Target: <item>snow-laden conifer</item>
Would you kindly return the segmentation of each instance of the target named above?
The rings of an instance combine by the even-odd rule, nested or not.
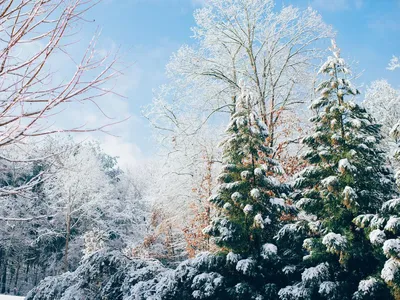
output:
[[[367,287],[367,277],[374,275],[379,271],[380,260],[374,256],[371,244],[367,240],[368,236],[354,226],[353,219],[360,214],[370,214],[371,220],[384,201],[389,200],[395,193],[395,181],[390,169],[385,166],[385,155],[380,145],[382,138],[380,127],[363,107],[357,104],[353,98],[360,93],[350,82],[350,69],[341,56],[336,44],[332,42],[332,54],[318,71],[327,78],[319,84],[316,90],[319,95],[310,105],[315,114],[311,121],[314,125],[313,133],[304,138],[303,142],[308,148],[304,155],[310,166],[297,175],[295,187],[301,191],[301,196],[295,205],[304,211],[306,218],[297,225],[307,232],[308,237],[302,245],[307,252],[302,263],[307,267],[302,276],[302,281],[285,290],[308,290],[309,297],[303,299],[318,299],[322,296],[326,299],[350,298],[357,292],[354,299],[379,299],[372,293],[376,290],[380,296],[381,289],[369,288],[371,298],[361,298]],[[327,270],[322,277],[315,274],[317,284],[310,284],[308,273],[324,263]],[[371,237],[378,244],[383,242],[381,232],[374,232]],[[301,299],[296,297],[288,298],[286,291],[281,291],[282,299]],[[322,287],[322,281],[331,282]],[[396,250],[392,246],[390,254]],[[366,284],[361,284],[361,279]]]
[[[215,241],[217,245],[238,254],[252,255],[258,257],[263,253],[263,245],[267,242],[271,243],[279,225],[282,213],[292,208],[281,198],[287,187],[274,178],[274,171],[279,169],[279,164],[268,157],[272,150],[265,145],[268,138],[267,129],[255,110],[255,100],[250,93],[244,87],[236,105],[235,112],[232,116],[226,131],[228,136],[221,144],[223,151],[223,163],[222,172],[219,176],[219,185],[216,193],[209,200],[215,204],[220,213],[205,230]]]

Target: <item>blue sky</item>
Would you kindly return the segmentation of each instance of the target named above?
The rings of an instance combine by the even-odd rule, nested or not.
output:
[[[117,126],[113,131],[121,136],[121,138],[101,137],[106,151],[122,157],[124,163],[143,158],[154,153],[154,144],[151,140],[149,126],[141,114],[142,107],[151,103],[154,89],[166,82],[165,67],[172,53],[182,45],[192,43],[190,27],[194,26],[193,11],[201,6],[205,0],[105,0],[89,12],[86,19],[95,21],[85,24],[83,34],[89,37],[97,27],[102,29],[99,46],[105,49],[119,47],[126,63],[134,63],[120,80],[122,92],[128,97],[122,102],[115,99],[105,103],[106,107],[112,107],[113,114],[132,115],[129,121]],[[386,71],[387,64],[393,54],[400,55],[400,0],[276,0],[277,5],[290,4],[301,7],[311,6],[320,12],[325,22],[332,25],[337,33],[337,42],[342,51],[342,56],[351,61],[358,61],[358,71],[363,71],[363,75],[358,81],[359,85],[368,85],[372,80],[385,78],[396,87],[400,88],[400,71]]]

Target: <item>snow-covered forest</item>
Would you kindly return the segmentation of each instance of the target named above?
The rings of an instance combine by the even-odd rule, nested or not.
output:
[[[113,136],[109,129],[128,122],[124,112],[117,117],[109,115],[105,101],[130,101],[123,93],[123,75],[136,65],[124,62],[124,55],[114,46],[109,52],[100,47],[100,29],[84,44],[78,37],[97,1],[85,0],[0,0],[0,86],[2,95],[0,116],[0,294],[22,296],[27,300],[115,300],[162,299],[347,300],[400,299],[400,86],[391,83],[391,78],[377,77],[363,85],[360,80],[369,69],[352,60],[337,41],[337,36],[350,33],[336,31],[312,5],[306,8],[273,0],[205,0],[194,11],[191,44],[181,44],[166,64],[166,80],[157,88],[142,111],[141,119],[151,128],[154,154],[125,166],[119,157],[105,150],[111,148],[99,136]],[[395,77],[400,75],[400,53],[393,53],[381,67]],[[93,119],[101,119],[101,125],[92,123]],[[93,110],[102,117],[93,118]]]

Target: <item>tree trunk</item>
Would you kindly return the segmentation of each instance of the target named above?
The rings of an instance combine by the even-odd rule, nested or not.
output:
[[[66,273],[69,269],[68,262],[68,253],[69,247],[70,231],[71,221],[70,208],[68,208],[66,216],[66,239],[65,244],[64,263],[64,270]]]
[[[274,115],[275,103],[275,97],[274,92],[273,92],[270,103],[269,122],[268,126],[269,128],[269,147],[273,147],[274,146],[274,142],[275,136],[274,137],[275,129]]]
[[[19,273],[20,267],[21,265],[19,261],[18,262],[15,275],[14,287],[17,287],[18,283]]]
[[[7,277],[7,259],[5,256],[4,259],[2,274],[2,286],[1,293],[4,294],[6,293]]]

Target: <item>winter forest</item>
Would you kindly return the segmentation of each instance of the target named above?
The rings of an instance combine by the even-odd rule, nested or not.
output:
[[[115,9],[129,2],[144,6],[150,14],[144,17],[156,28],[169,27],[149,12],[160,1],[98,0],[0,0],[0,87],[1,91],[0,128],[0,294],[19,296],[27,300],[159,300],[163,299],[348,300],[400,299],[400,81],[399,19],[389,23],[396,32],[384,46],[397,45],[397,52],[381,55],[382,65],[372,58],[359,62],[352,52],[358,47],[351,43],[355,30],[339,30],[325,18],[322,2],[338,16],[345,11],[353,17],[374,1],[317,0],[309,2],[272,0],[163,0],[170,5],[186,5],[192,10],[179,12],[188,16],[184,41],[151,53],[168,57],[159,74],[151,71],[153,87],[144,82],[147,98],[136,103],[127,93],[134,82],[132,75],[142,57],[131,58],[128,49],[102,37],[103,24],[97,24],[95,18],[114,19],[120,14],[119,27],[113,28],[115,39],[151,29],[130,27],[121,21],[129,11]],[[150,143],[147,155],[140,154],[120,141],[125,132],[140,135]],[[400,15],[400,1],[388,0],[395,15]],[[136,107],[141,113],[131,118],[128,107]],[[127,163],[123,151],[134,157],[134,162]],[[131,124],[147,125],[145,131]]]

